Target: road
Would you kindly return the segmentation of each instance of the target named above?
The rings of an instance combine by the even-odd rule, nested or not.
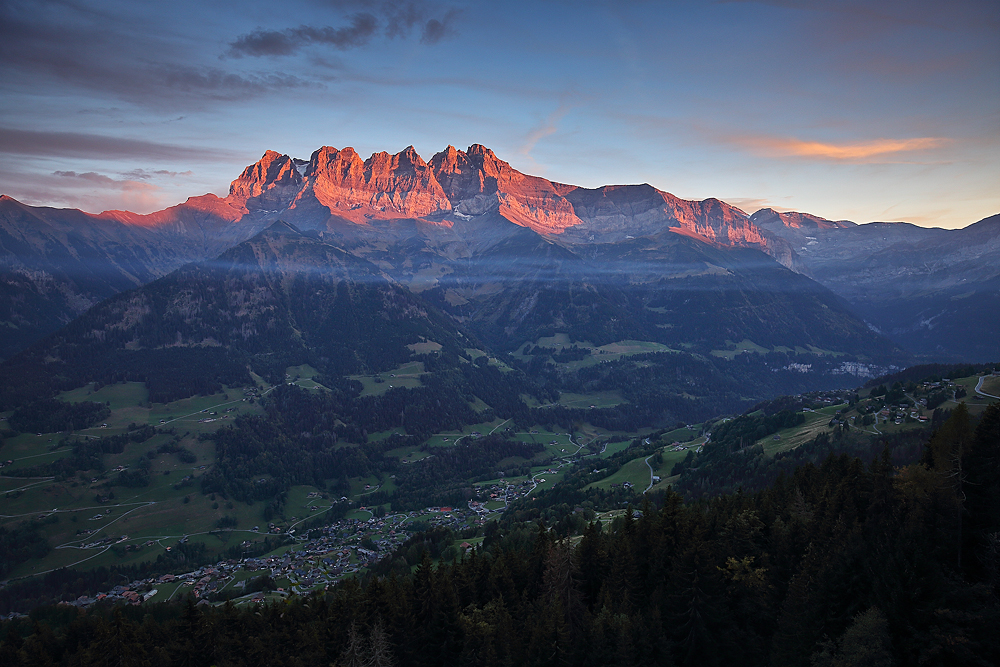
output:
[[[977,385],[974,391],[980,395],[996,399],[1000,399],[1000,396],[996,396],[982,391],[981,388],[983,383],[987,376],[981,376],[978,381]]]
[[[647,492],[652,488],[654,481],[653,482],[654,472],[648,460],[653,457],[655,454],[645,457],[645,462],[650,472],[650,482],[648,486],[643,493]]]

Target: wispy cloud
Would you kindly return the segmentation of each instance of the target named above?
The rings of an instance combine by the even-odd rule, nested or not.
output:
[[[318,27],[306,25],[278,30],[261,28],[239,36],[230,43],[226,55],[233,58],[252,57],[273,57],[292,56],[308,45],[323,45],[344,51],[365,46],[375,37],[380,34],[389,39],[409,37],[415,27],[420,26],[420,43],[435,44],[446,38],[457,34],[456,25],[462,11],[455,8],[439,9],[428,4],[411,0],[402,2],[385,1],[374,6],[365,2],[345,2],[335,3],[344,8],[352,5],[366,7],[367,11],[362,11],[349,15],[347,24],[339,27],[329,26]],[[439,17],[429,15],[433,12],[442,12]]]
[[[127,178],[116,178],[98,172],[63,170],[45,173],[5,169],[0,166],[0,183],[4,184],[4,193],[30,205],[58,206],[76,208],[93,213],[115,209],[144,213],[162,209],[171,202],[172,197],[159,186],[148,182]]]
[[[771,200],[764,198],[738,197],[725,197],[721,199],[732,206],[738,208],[748,214],[752,214],[757,211],[764,208],[770,208],[779,212],[787,212],[795,209],[774,204]]]
[[[901,139],[878,139],[849,143],[829,143],[818,141],[808,141],[795,138],[759,136],[732,137],[732,142],[748,148],[755,152],[771,157],[797,157],[836,161],[872,161],[894,154],[926,150],[940,147],[946,143],[947,139],[936,137],[925,137]]]
[[[95,172],[56,171],[51,175],[64,179],[86,181],[86,187],[93,187],[113,189],[125,191],[155,191],[159,189],[157,186],[143,181],[127,179],[115,179],[103,174]]]
[[[224,158],[233,158],[233,154],[224,151],[210,150],[198,147],[164,144],[134,139],[82,133],[37,131],[0,127],[0,153],[33,156],[50,156],[104,159],[137,158],[154,160],[217,161]]]
[[[532,165],[536,165],[532,153],[537,143],[544,138],[557,132],[559,123],[572,108],[571,104],[564,100],[560,104],[557,108],[546,117],[543,122],[528,132],[521,145],[518,149],[518,153],[528,160]]]
[[[139,168],[120,174],[129,179],[147,181],[159,177],[166,177],[170,178],[181,177],[185,177],[193,175],[193,171],[189,170],[181,172],[166,170],[147,170]]]
[[[232,57],[286,56],[294,54],[301,48],[310,44],[323,44],[342,50],[365,46],[376,32],[378,21],[372,14],[360,13],[352,16],[350,25],[338,28],[328,27],[317,28],[310,26],[301,26],[280,31],[259,29],[248,34],[242,35],[230,44],[227,54]]]
[[[41,2],[33,3],[16,0],[0,1],[0,63],[6,72],[20,75],[8,78],[7,84],[36,92],[54,84],[153,107],[160,111],[178,108],[201,109],[216,101],[243,101],[272,93],[313,86],[317,84],[282,72],[266,71],[238,71],[201,60],[197,51],[182,47],[170,30],[160,31],[150,24],[157,19],[138,8],[133,15],[125,16],[109,10],[100,15],[74,3]]]

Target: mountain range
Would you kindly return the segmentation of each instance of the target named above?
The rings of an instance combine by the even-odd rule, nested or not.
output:
[[[393,155],[378,152],[364,161],[352,148],[321,147],[307,161],[270,151],[233,181],[227,198],[206,194],[147,216],[118,210],[93,215],[74,210],[34,207],[0,196],[0,318],[7,330],[0,343],[0,357],[7,358],[36,343],[104,299],[148,284],[191,262],[212,261],[282,222],[302,238],[365,262],[367,274],[404,287],[492,349],[513,353],[544,336],[559,334],[598,346],[627,338],[703,353],[770,352],[824,350],[883,367],[912,360],[1000,359],[1000,345],[990,313],[1000,312],[1000,215],[959,230],[927,229],[902,223],[857,224],[768,209],[750,215],[719,200],[687,201],[648,185],[605,186],[593,189],[558,183],[519,172],[482,145],[463,151],[449,147],[425,162],[412,147]]]

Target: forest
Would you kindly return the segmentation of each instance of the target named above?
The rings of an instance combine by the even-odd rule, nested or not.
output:
[[[1000,406],[994,404],[976,422],[960,405],[926,442],[918,462],[894,467],[888,450],[868,462],[842,454],[780,474],[768,488],[689,503],[674,491],[621,512],[610,524],[592,522],[574,539],[540,522],[493,526],[482,546],[451,564],[434,565],[427,552],[412,574],[348,580],[324,592],[251,608],[201,606],[191,600],[154,606],[96,607],[84,612],[71,607],[44,607],[0,625],[0,664],[284,665],[642,665],[992,665],[1000,662],[1000,537]]]

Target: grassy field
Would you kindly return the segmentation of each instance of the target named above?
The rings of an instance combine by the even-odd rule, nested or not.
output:
[[[586,408],[590,407],[599,408],[607,408],[614,407],[626,402],[625,400],[617,390],[596,392],[584,394],[579,394],[567,392],[561,393],[560,397],[559,404],[567,407],[578,408]]]
[[[403,388],[412,389],[424,386],[420,378],[425,372],[423,362],[416,361],[402,364],[392,371],[375,375],[351,375],[349,379],[358,380],[364,386],[360,396],[381,396],[392,388]]]
[[[429,354],[438,352],[442,349],[442,345],[433,341],[424,341],[411,344],[406,346],[415,354]]]
[[[470,360],[474,361],[480,357],[486,356],[488,359],[489,365],[494,366],[504,372],[514,371],[512,367],[505,363],[500,358],[494,357],[489,357],[486,352],[483,351],[476,348],[463,348],[466,354]]]
[[[61,400],[73,403],[87,401],[102,403],[107,403],[112,410],[148,404],[148,391],[144,383],[136,382],[130,382],[104,386],[95,392],[93,383],[80,388],[62,393],[57,397]]]
[[[646,456],[630,460],[626,463],[615,473],[603,479],[588,485],[584,490],[595,488],[607,490],[615,485],[619,485],[627,481],[633,484],[634,490],[641,492],[645,490],[651,481],[650,469],[645,460]]]
[[[668,443],[676,441],[683,443],[693,440],[698,437],[701,431],[701,424],[694,424],[689,428],[680,428],[666,433],[661,436],[662,440]]]
[[[448,447],[453,446],[464,436],[469,436],[474,433],[478,433],[481,435],[487,435],[496,430],[498,431],[503,429],[508,420],[498,418],[493,421],[464,426],[460,431],[445,432],[433,435],[429,438],[425,444],[430,447]]]
[[[202,496],[197,479],[214,465],[214,444],[198,435],[213,432],[238,414],[261,410],[241,389],[229,388],[215,395],[197,396],[167,404],[149,404],[145,387],[139,383],[125,383],[97,389],[90,385],[60,394],[60,398],[71,402],[88,400],[106,402],[112,410],[104,425],[75,432],[77,437],[98,437],[125,432],[130,424],[152,424],[174,430],[157,434],[142,443],[130,443],[122,453],[104,455],[105,473],[85,470],[66,480],[0,478],[0,492],[4,493],[0,526],[9,527],[30,518],[42,519],[41,532],[55,548],[46,558],[21,564],[11,575],[17,577],[68,566],[88,567],[133,563],[152,559],[186,535],[193,541],[203,541],[213,550],[223,549],[241,532],[261,523],[262,503],[234,503],[213,495]],[[24,434],[5,440],[0,447],[0,459],[17,459],[14,465],[3,468],[5,475],[70,453],[70,448],[58,446],[64,434]],[[137,488],[105,485],[117,476],[116,468],[131,469],[141,460],[149,460],[149,485]],[[181,462],[176,454],[155,454],[159,446],[174,441],[195,455],[195,462]],[[236,519],[236,530],[215,533],[219,520],[227,516]],[[94,545],[111,538],[113,544]]]
[[[745,339],[737,343],[729,340],[726,341],[726,349],[718,350],[713,350],[709,353],[720,358],[732,359],[739,354],[751,352],[759,354],[765,354],[771,350],[758,345],[749,339]]]
[[[575,347],[587,349],[590,354],[581,359],[567,362],[560,362],[558,366],[571,370],[592,366],[605,361],[615,361],[624,357],[653,352],[663,352],[676,351],[671,348],[662,344],[649,341],[625,340],[597,346],[588,341],[574,341],[566,334],[560,333],[552,336],[539,338],[533,345],[560,350]],[[531,356],[523,353],[530,343],[525,343],[512,355],[524,361],[528,361]]]
[[[1000,396],[1000,376],[986,376],[981,387],[981,391],[994,395]]]
[[[319,373],[315,368],[307,364],[289,367],[286,370],[286,380],[308,390],[321,390],[327,388],[313,380]]]
[[[634,490],[641,493],[646,490],[652,480],[652,476],[659,476],[662,480],[669,476],[674,465],[684,459],[688,455],[688,450],[672,451],[668,445],[658,450],[662,458],[662,463],[656,464],[655,455],[635,458],[626,463],[615,473],[601,480],[590,484],[586,488],[608,489],[612,486],[621,484],[626,481],[633,483]],[[623,450],[630,444],[626,442],[609,444],[603,456],[606,457]],[[703,441],[699,439],[690,443],[690,449],[695,447]],[[645,462],[648,457],[649,463]]]
[[[401,447],[387,451],[385,455],[397,458],[406,463],[413,463],[424,459],[430,456],[430,453],[414,447]]]
[[[778,431],[781,440],[775,440],[773,435],[766,436],[756,443],[763,445],[765,453],[772,456],[777,453],[791,450],[812,439],[821,432],[829,432],[829,423],[834,414],[846,405],[824,407],[814,412],[805,412],[805,424]]]
[[[613,455],[625,450],[631,445],[632,439],[627,439],[621,441],[608,443],[604,451],[598,456],[601,458],[608,458]]]
[[[663,479],[669,476],[675,464],[681,462],[688,455],[688,450],[672,451],[668,448],[661,449],[663,463],[656,466],[654,459],[650,459],[650,463],[653,468],[653,474]]]
[[[748,353],[765,354],[772,350],[759,345],[747,338],[737,343],[727,339],[725,349],[713,350],[709,352],[714,356],[733,360],[738,354]],[[822,349],[811,345],[807,347],[797,346],[793,349],[785,346],[775,346],[773,350],[787,353],[804,354],[820,356],[830,356],[837,357],[842,356],[846,353]]]
[[[534,475],[533,475],[537,485],[531,493],[536,493],[550,489],[558,482],[564,478],[564,473],[561,469],[556,472],[548,472],[549,468],[542,468],[538,470],[533,469]]]

